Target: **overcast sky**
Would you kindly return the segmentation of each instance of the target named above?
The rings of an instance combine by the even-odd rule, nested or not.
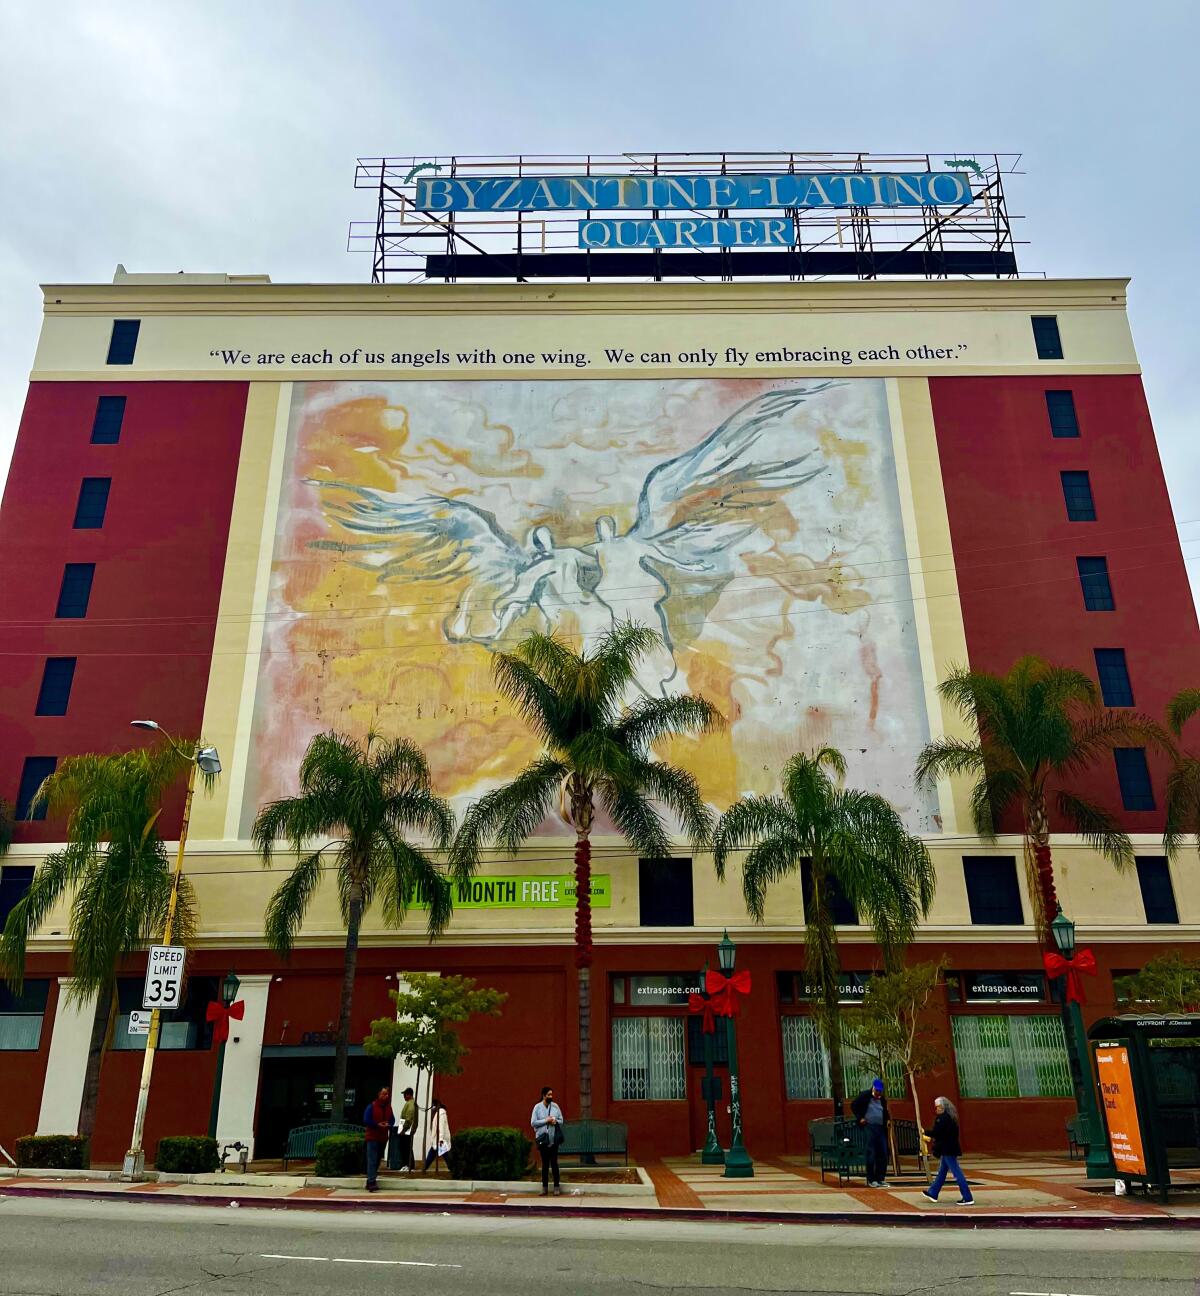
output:
[[[1175,509],[1194,579],[1200,566],[1200,455],[1196,369],[1199,171],[1189,152],[1197,118],[1197,0],[1011,0],[998,4],[920,0],[646,4],[644,0],[457,0],[448,4],[339,0],[326,3],[0,0],[0,477],[6,475],[39,326],[41,281],[110,282],[117,261],[132,271],[268,272],[277,281],[365,281],[370,260],[345,252],[347,223],[373,214],[371,196],[351,187],[357,155],[719,149],[1023,152],[1026,175],[1008,184],[1010,211],[1021,215],[1021,269],[1059,276],[1130,275],[1130,313]]]

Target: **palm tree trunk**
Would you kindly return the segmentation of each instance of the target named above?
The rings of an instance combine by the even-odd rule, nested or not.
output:
[[[115,1008],[115,982],[108,982],[97,994],[78,1118],[78,1132],[82,1137],[90,1139],[94,1131],[98,1102],[102,1064],[106,1051],[110,1027]]]
[[[577,835],[575,854],[575,960],[577,971],[579,1050],[579,1119],[590,1120],[592,1111],[592,1062],[590,973],[592,961],[592,929],[590,891],[590,834],[594,813],[594,804],[591,788],[577,775],[572,775],[568,787],[571,811],[571,820]]]
[[[1026,869],[1035,926],[1043,942],[1052,946],[1050,924],[1059,910],[1054,877],[1048,818],[1044,801],[1040,794],[1029,798],[1026,821]]]
[[[841,1025],[838,978],[839,972],[835,932],[825,893],[827,878],[820,856],[814,855],[811,866],[812,892],[810,897],[806,941],[806,970],[817,991],[819,1027],[829,1055],[830,1077],[834,1117],[842,1117],[845,1083],[841,1041]]]
[[[360,929],[363,907],[363,891],[361,883],[353,882],[350,888],[347,907],[348,917],[338,1029],[335,1052],[335,1063],[331,1104],[331,1121],[340,1122],[344,1120],[344,1116],[350,1022]]]

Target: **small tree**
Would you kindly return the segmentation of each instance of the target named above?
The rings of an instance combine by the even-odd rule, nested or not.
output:
[[[929,1004],[940,981],[945,965],[944,961],[918,964],[871,977],[868,981],[862,1006],[855,1018],[855,1029],[858,1046],[870,1059],[879,1075],[885,1075],[890,1065],[903,1070],[912,1096],[917,1124],[923,1129],[916,1078],[935,1069],[945,1062],[945,1054],[937,1043],[936,1024],[929,1020]]]
[[[477,1015],[498,1016],[508,995],[490,988],[478,988],[471,977],[406,972],[403,977],[409,988],[405,991],[390,991],[389,996],[396,1005],[397,1017],[372,1020],[370,1034],[364,1039],[364,1050],[370,1056],[393,1059],[400,1057],[417,1072],[416,1089],[419,1095],[420,1074],[427,1073],[430,1078],[429,1092],[432,1098],[434,1077],[461,1074],[463,1059],[470,1053],[453,1026]]]
[[[1175,950],[1152,959],[1139,972],[1115,979],[1115,988],[1120,999],[1135,1007],[1142,1007],[1164,1015],[1177,1015],[1200,1011],[1200,963],[1185,959]]]

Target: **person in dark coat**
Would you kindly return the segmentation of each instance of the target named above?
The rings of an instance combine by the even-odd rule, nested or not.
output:
[[[390,1101],[390,1089],[386,1087],[380,1090],[377,1098],[365,1108],[363,1119],[367,1168],[366,1189],[371,1192],[378,1191],[377,1178],[379,1167],[391,1133],[396,1124]]]
[[[870,1089],[862,1091],[851,1103],[851,1110],[859,1125],[865,1127],[867,1135],[866,1166],[867,1185],[874,1188],[886,1188],[890,1186],[886,1180],[889,1153],[887,1132],[889,1117],[883,1079],[875,1078]]]
[[[930,1140],[932,1153],[940,1158],[938,1172],[929,1187],[921,1194],[931,1201],[936,1202],[947,1177],[952,1175],[960,1191],[959,1205],[975,1205],[975,1200],[958,1161],[961,1151],[960,1131],[956,1110],[951,1102],[942,1096],[935,1100],[936,1117],[932,1125],[925,1133]]]

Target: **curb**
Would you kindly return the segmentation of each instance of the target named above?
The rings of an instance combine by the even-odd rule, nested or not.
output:
[[[1163,1215],[1084,1216],[1034,1215],[1004,1215],[969,1212],[873,1212],[795,1212],[604,1206],[587,1207],[511,1206],[499,1203],[466,1203],[371,1200],[297,1199],[152,1193],[0,1185],[1,1196],[200,1206],[226,1208],[235,1204],[241,1209],[377,1213],[556,1218],[590,1218],[682,1222],[713,1222],[875,1226],[879,1227],[921,1227],[976,1230],[983,1228],[1008,1229],[1120,1230],[1138,1228],[1200,1230],[1200,1217],[1175,1217]]]

